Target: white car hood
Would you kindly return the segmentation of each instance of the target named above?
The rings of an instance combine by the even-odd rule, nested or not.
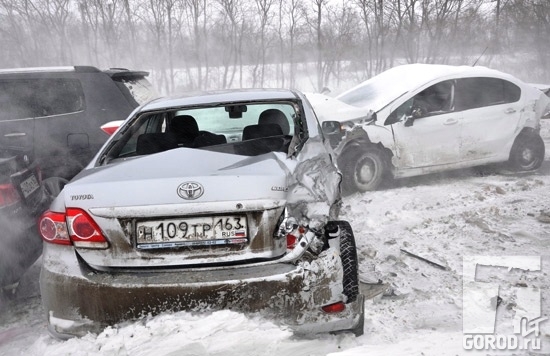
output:
[[[336,121],[341,122],[352,121],[356,121],[368,118],[373,112],[372,110],[365,108],[361,108],[349,105],[337,99],[323,94],[315,93],[306,93],[305,95],[311,104],[320,122],[329,121]]]

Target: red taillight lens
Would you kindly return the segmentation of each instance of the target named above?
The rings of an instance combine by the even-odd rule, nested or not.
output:
[[[306,231],[305,227],[299,226],[294,229],[294,230],[287,234],[286,238],[287,240],[287,249],[291,249],[291,250],[295,248],[297,243]]]
[[[110,136],[115,133],[118,128],[122,125],[123,121],[119,120],[115,121],[112,121],[105,124],[100,127],[104,132]]]
[[[67,230],[67,226],[65,220],[65,214],[46,211],[39,219],[38,225],[40,234],[45,241],[52,243],[66,245],[70,245],[71,243]]]
[[[108,243],[98,226],[88,214],[84,210],[75,208],[68,208],[66,213],[59,213],[48,211],[43,214],[39,219],[39,230],[43,239],[48,242],[57,244],[70,245],[72,244],[77,247],[88,248],[108,248]]]
[[[71,240],[76,247],[91,248],[108,248],[108,243],[97,224],[95,222],[84,210],[76,208],[67,208],[67,217],[66,217],[69,234]]]
[[[294,248],[296,245],[297,240],[296,236],[295,236],[291,234],[287,234],[286,239],[287,245],[287,249],[294,249]]]
[[[342,302],[338,302],[333,304],[327,305],[322,307],[322,310],[327,313],[338,313],[344,311],[346,308],[345,304]]]
[[[10,205],[20,200],[19,194],[18,193],[15,188],[12,184],[0,184],[0,207]]]

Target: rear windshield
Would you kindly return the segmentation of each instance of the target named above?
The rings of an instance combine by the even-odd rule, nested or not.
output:
[[[14,79],[0,81],[0,121],[4,121],[15,120],[25,118],[59,115],[77,112],[84,110],[85,103],[83,91],[80,81],[76,79]]]
[[[116,78],[115,81],[117,85],[121,90],[125,97],[136,106],[149,102],[149,101],[158,97],[158,95],[151,84],[146,78],[133,79],[123,78]]]
[[[289,147],[297,147],[306,137],[306,128],[300,117],[296,104],[292,103],[248,103],[215,106],[148,113],[143,114],[132,122],[129,127],[117,134],[106,155],[107,160],[153,154],[172,149],[185,148],[200,149],[249,156],[253,156],[271,152],[282,152],[289,153]]]

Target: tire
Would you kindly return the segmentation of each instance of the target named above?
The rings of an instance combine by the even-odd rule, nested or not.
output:
[[[342,156],[340,167],[343,175],[343,188],[346,193],[371,191],[376,189],[384,179],[387,170],[383,154],[381,150],[375,146],[371,146],[366,149],[360,149],[356,152],[347,151]]]
[[[538,169],[543,164],[545,153],[545,146],[543,141],[539,134],[531,133],[525,133],[518,136],[515,141],[510,152],[509,163],[510,168],[515,171],[530,171]]]
[[[358,259],[357,256],[356,245],[353,231],[350,225],[347,221],[336,221],[335,223],[340,227],[340,253],[343,269],[343,293],[347,298],[347,303],[355,301],[359,293]]]

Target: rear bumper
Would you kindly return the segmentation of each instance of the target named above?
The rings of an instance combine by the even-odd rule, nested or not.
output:
[[[253,265],[203,269],[182,269],[163,271],[99,272],[92,269],[77,257],[74,249],[70,247],[46,244],[40,281],[42,300],[47,315],[50,332],[60,338],[83,335],[89,332],[99,333],[107,326],[127,320],[134,320],[150,314],[156,314],[166,311],[200,311],[226,309],[248,313],[257,313],[277,320],[300,333],[318,333],[352,329],[362,322],[363,312],[363,300],[361,296],[354,302],[347,304],[345,311],[328,315],[321,310],[322,306],[344,300],[341,283],[342,270],[340,260],[336,252],[330,249],[322,253],[318,259],[303,265],[295,265],[284,263],[262,263]]]

